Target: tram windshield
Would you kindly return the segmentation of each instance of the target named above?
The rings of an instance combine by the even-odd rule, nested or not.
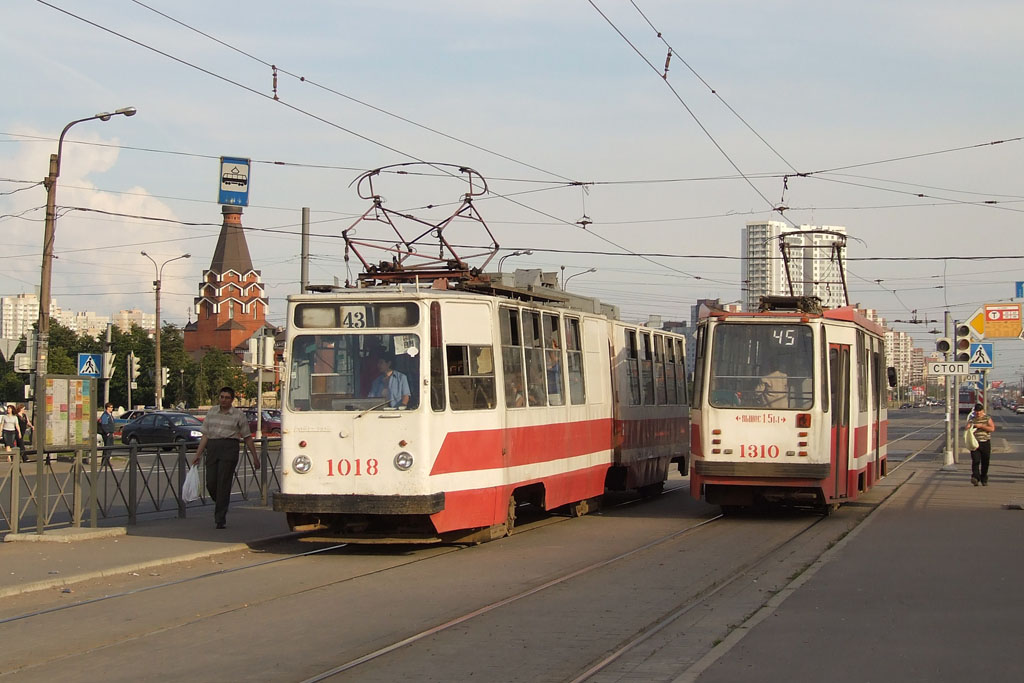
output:
[[[420,340],[417,334],[321,334],[297,335],[292,342],[288,391],[288,405],[294,411],[332,411],[411,410],[419,406],[420,368]]]
[[[813,374],[813,334],[810,326],[730,323],[717,325],[714,329],[710,375],[709,398],[712,406],[723,408],[756,408],[806,410],[812,408],[814,387]]]

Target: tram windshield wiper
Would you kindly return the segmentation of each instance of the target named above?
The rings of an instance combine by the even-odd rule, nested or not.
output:
[[[390,402],[387,400],[363,411],[353,419],[358,419],[370,412],[386,405]]]

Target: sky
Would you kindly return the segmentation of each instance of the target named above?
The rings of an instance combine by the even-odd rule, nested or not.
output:
[[[0,253],[0,295],[34,292],[38,288],[48,160],[66,123],[130,105],[139,113],[74,125],[65,138],[58,189],[53,294],[62,308],[108,314],[126,308],[152,309],[155,267],[140,251],[161,262],[190,252],[162,271],[162,317],[176,324],[188,323],[202,270],[209,266],[222,218],[217,200],[219,156],[252,158],[249,204],[243,214],[250,250],[270,298],[270,322],[283,325],[286,295],[299,292],[300,209],[310,207],[312,226],[311,282],[332,283],[358,274],[358,263],[344,261],[341,235],[370,205],[352,181],[373,168],[423,161],[472,168],[487,180],[488,192],[474,203],[504,254],[530,249],[504,265],[574,274],[570,289],[618,305],[625,320],[686,319],[697,298],[740,299],[740,231],[747,221],[772,220],[847,227],[850,301],[882,313],[892,324],[929,350],[946,311],[963,320],[986,302],[1009,301],[1024,274],[1020,227],[1024,211],[1021,65],[1024,61],[1024,4],[1008,2],[769,0],[585,0],[493,2],[392,0],[216,3],[187,0],[5,0],[0,6],[0,55],[6,68],[0,107],[0,224],[7,241]],[[388,207],[436,222],[455,209],[467,185],[435,167],[421,166],[374,180]],[[993,377],[1017,381],[1024,373],[1024,340],[997,341]],[[451,235],[467,245],[488,243],[479,226],[461,225]],[[359,238],[386,237],[365,221],[355,228]]]

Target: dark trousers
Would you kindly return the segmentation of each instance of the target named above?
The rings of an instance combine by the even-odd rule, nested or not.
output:
[[[971,452],[972,468],[972,478],[978,479],[981,482],[987,482],[990,462],[991,442],[987,440],[985,441],[979,441],[979,447]]]
[[[235,439],[210,439],[207,443],[205,455],[206,459],[206,483],[208,492],[215,503],[214,517],[217,524],[226,524],[226,516],[233,484],[234,474],[239,458],[239,441]]]

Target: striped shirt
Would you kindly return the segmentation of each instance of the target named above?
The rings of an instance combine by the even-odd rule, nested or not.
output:
[[[248,421],[243,412],[238,407],[231,407],[228,412],[222,412],[220,406],[215,406],[206,415],[201,431],[209,439],[219,439],[223,438],[244,439],[251,435]]]
[[[982,425],[988,426],[991,418],[987,414],[982,417],[977,416],[973,412],[968,421],[968,429]],[[974,433],[977,440],[980,442],[990,441],[991,436],[989,431],[979,429],[975,429]]]

